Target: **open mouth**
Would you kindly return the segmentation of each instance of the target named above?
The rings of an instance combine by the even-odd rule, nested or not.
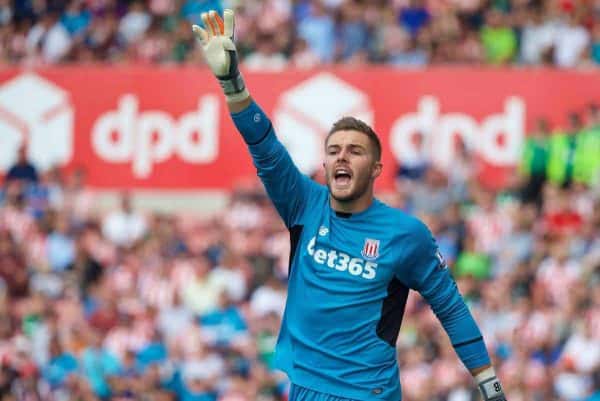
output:
[[[347,186],[350,184],[352,176],[350,170],[343,168],[339,168],[335,170],[334,177],[335,184],[338,186]]]

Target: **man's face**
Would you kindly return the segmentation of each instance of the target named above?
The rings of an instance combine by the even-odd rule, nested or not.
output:
[[[333,198],[338,201],[352,201],[358,199],[368,191],[371,183],[381,173],[381,163],[375,159],[374,150],[369,138],[366,134],[352,130],[341,130],[330,135],[326,143],[324,167],[327,185]]]

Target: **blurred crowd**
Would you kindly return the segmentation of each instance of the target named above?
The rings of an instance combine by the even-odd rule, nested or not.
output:
[[[588,67],[600,64],[600,0],[0,0],[0,63],[6,65],[39,65],[72,63],[145,64],[202,64],[202,56],[190,29],[190,23],[200,23],[200,12],[227,7],[237,10],[236,40],[246,69],[278,71],[285,67],[306,68],[330,64],[359,65],[373,63],[407,67],[457,63],[479,65],[515,64],[522,65],[547,65],[561,67]]]
[[[290,237],[255,177],[238,185],[231,195],[228,207],[207,219],[139,210],[132,194],[123,191],[115,208],[99,211],[96,193],[86,185],[85,170],[62,171],[57,168],[42,172],[28,161],[27,148],[22,147],[12,168],[5,174],[0,199],[0,401],[286,401],[289,385],[284,375],[273,369],[273,354],[285,301]],[[560,130],[541,120],[523,148],[523,161],[513,182],[503,191],[491,191],[479,183],[473,158],[459,158],[447,175],[427,162],[398,167],[397,190],[378,197],[423,219],[431,229],[471,310],[479,323],[510,401],[600,401],[600,163],[600,115],[596,106],[591,104],[585,114],[570,116],[571,125]],[[418,294],[411,292],[397,346],[405,401],[476,401],[478,396],[471,377],[457,358],[439,322]]]
[[[389,195],[389,202],[421,217],[431,229],[464,297],[478,321],[509,400],[526,401],[600,401],[600,109],[591,103],[582,114],[570,113],[566,127],[551,127],[546,118],[540,118],[533,132],[529,134],[523,148],[521,164],[506,188],[500,191],[489,191],[476,182],[477,161],[464,155],[453,162],[451,171],[446,174],[421,162],[399,168],[399,192]],[[471,378],[459,364],[439,323],[426,304],[413,294],[408,303],[408,317],[404,320],[398,346],[404,395],[411,401],[441,400],[448,401],[475,401],[470,386]]]

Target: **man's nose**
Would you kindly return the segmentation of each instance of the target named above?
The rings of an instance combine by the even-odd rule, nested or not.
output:
[[[340,160],[347,161],[348,150],[346,149],[341,149],[339,153],[338,154],[338,158],[336,159]]]

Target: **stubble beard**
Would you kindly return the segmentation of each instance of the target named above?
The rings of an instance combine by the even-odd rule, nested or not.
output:
[[[354,201],[358,199],[365,194],[368,190],[369,182],[367,179],[361,180],[363,182],[356,182],[354,188],[347,195],[341,196],[336,196],[333,190],[331,184],[334,179],[332,178],[327,180],[327,186],[330,194],[332,198],[338,202],[343,203],[349,203]]]

